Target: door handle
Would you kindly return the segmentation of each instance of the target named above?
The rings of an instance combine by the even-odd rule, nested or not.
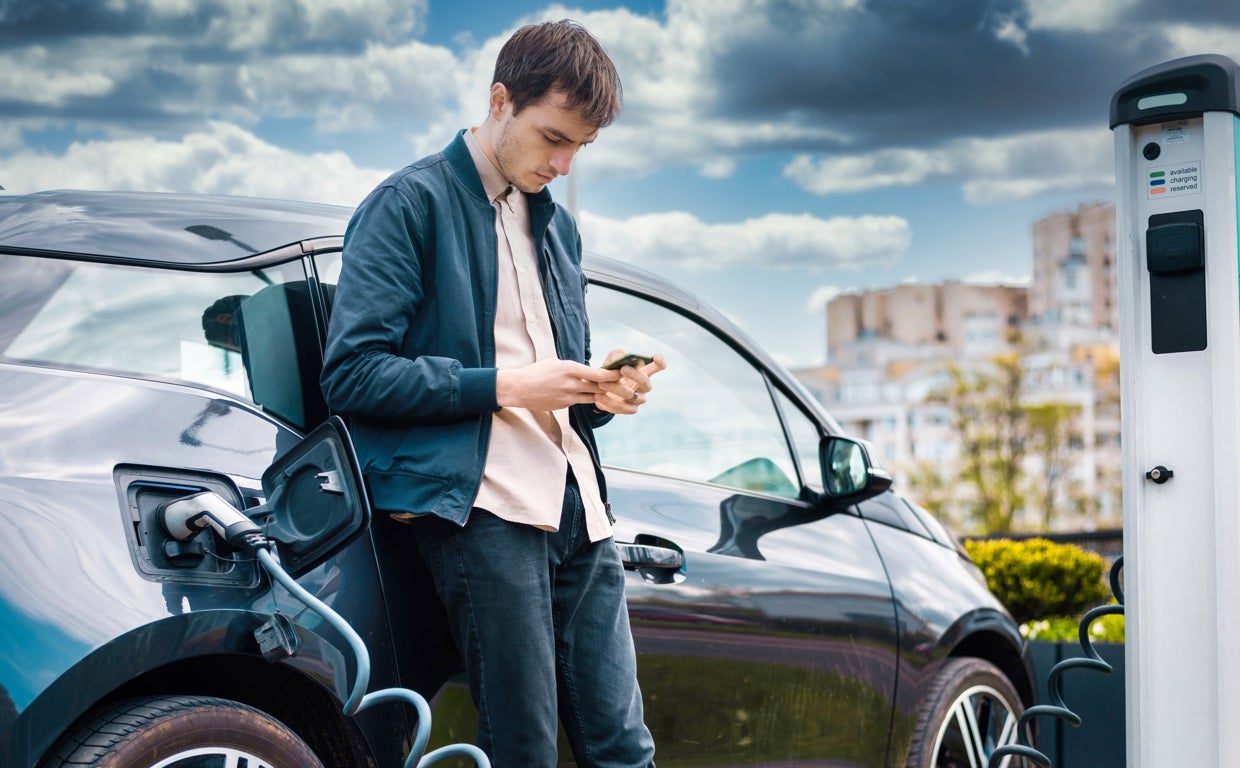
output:
[[[678,570],[683,567],[684,561],[683,554],[677,550],[648,544],[633,542],[616,542],[625,569],[634,570],[641,568],[651,568],[673,570]]]

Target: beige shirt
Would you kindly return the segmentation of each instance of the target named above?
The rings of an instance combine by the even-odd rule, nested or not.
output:
[[[589,540],[599,541],[612,535],[588,447],[571,427],[567,408],[546,412],[506,406],[492,415],[492,430],[482,481],[474,505],[503,519],[552,531],[557,530],[560,522],[567,470],[571,466],[582,495]],[[497,287],[494,325],[495,365],[501,369],[518,367],[557,355],[525,194],[511,186],[482,150],[471,130],[463,135],[496,214],[497,256]]]

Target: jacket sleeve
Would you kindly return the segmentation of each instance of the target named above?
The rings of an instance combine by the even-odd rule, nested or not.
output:
[[[465,368],[459,360],[423,354],[405,348],[407,334],[425,297],[418,232],[426,232],[424,207],[402,190],[385,184],[371,193],[354,214],[346,232],[341,275],[337,286],[328,333],[321,383],[326,402],[333,412],[366,419],[408,423],[453,421],[496,410],[495,368]]]

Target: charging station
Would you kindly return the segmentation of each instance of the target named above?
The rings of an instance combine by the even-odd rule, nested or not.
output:
[[[1240,175],[1240,69],[1233,60],[1216,54],[1172,60],[1131,77],[1113,96],[1109,118],[1115,141],[1117,243],[1120,312],[1126,631],[1127,763],[1129,767],[1240,766],[1240,749],[1231,730],[1240,720],[1240,297],[1238,179]]]

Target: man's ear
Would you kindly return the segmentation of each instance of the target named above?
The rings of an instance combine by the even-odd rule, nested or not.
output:
[[[489,115],[498,122],[503,115],[505,108],[511,106],[510,95],[506,87],[503,83],[496,82],[491,86],[489,108]]]

